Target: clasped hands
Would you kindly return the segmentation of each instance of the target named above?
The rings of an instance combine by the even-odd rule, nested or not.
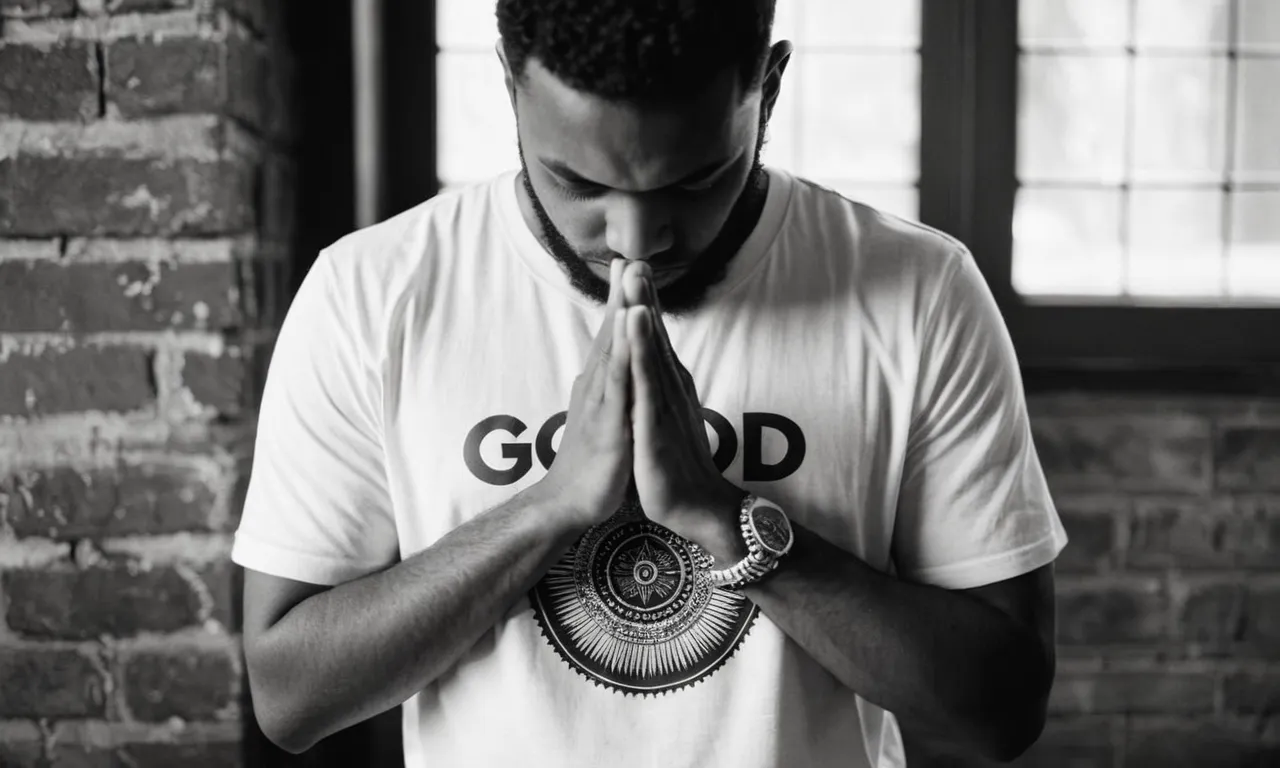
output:
[[[570,500],[584,523],[593,524],[609,517],[629,497],[637,500],[648,518],[709,551],[721,568],[741,558],[745,551],[738,528],[738,505],[744,492],[722,476],[714,464],[695,383],[671,347],[649,266],[645,262],[615,258],[611,265],[610,290],[605,317],[582,374],[575,380],[568,416],[557,455],[545,479],[561,501]]]

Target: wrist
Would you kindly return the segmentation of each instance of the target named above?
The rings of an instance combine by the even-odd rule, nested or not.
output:
[[[708,503],[714,523],[703,547],[715,558],[716,568],[724,568],[740,561],[748,555],[749,551],[747,544],[743,537],[739,523],[741,504],[746,491],[727,481],[718,488]]]
[[[578,502],[557,488],[540,481],[525,489],[521,494],[524,500],[535,508],[540,518],[546,521],[555,537],[576,540],[592,523],[592,511],[586,509]]]

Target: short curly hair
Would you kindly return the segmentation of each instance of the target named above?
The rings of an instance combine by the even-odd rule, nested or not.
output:
[[[613,101],[632,103],[678,103],[696,96],[718,72],[735,65],[746,94],[759,87],[763,61],[769,50],[776,0],[498,0],[496,12],[499,32],[513,76],[521,83],[529,57],[536,58],[546,69],[571,87]]]

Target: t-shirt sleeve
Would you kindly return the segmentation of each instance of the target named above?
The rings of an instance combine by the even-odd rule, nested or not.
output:
[[[364,333],[369,313],[359,306],[356,287],[338,279],[329,252],[322,252],[304,279],[289,308],[272,353],[260,408],[250,480],[231,555],[233,561],[247,568],[282,577],[322,585],[335,585],[386,567],[399,558],[398,540],[386,475],[382,442],[380,369]]]
[[[918,378],[893,537],[893,556],[896,573],[909,580],[954,589],[966,589],[1012,578],[1052,562],[1067,542],[1066,535],[1053,504],[1032,439],[1021,378],[1011,340],[992,295],[970,253],[962,251],[949,262],[931,310],[924,319],[920,334]]]

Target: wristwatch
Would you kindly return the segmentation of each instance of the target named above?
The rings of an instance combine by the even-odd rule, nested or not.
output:
[[[707,572],[708,579],[713,586],[736,589],[756,581],[774,570],[782,557],[790,551],[794,541],[794,534],[788,518],[778,505],[753,493],[748,492],[741,502],[739,519],[741,532],[748,549],[748,555],[732,566]]]

